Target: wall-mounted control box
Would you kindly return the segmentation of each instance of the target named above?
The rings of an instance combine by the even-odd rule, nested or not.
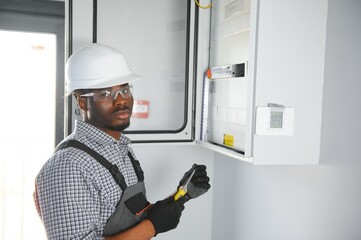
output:
[[[204,77],[204,71],[210,67],[209,81],[204,81],[203,95],[203,115],[200,142],[203,146],[228,156],[258,165],[288,164],[292,165],[307,164],[318,164],[321,139],[322,113],[322,96],[323,92],[325,40],[327,23],[327,0],[321,0],[308,11],[307,19],[298,14],[307,8],[303,1],[284,2],[276,0],[277,4],[273,1],[255,1],[251,0],[235,1],[219,0],[216,7],[209,14],[210,27],[209,56],[204,55],[204,61],[198,60],[204,66],[200,68],[199,78]],[[237,75],[237,70],[245,66],[245,76]],[[312,34],[314,41],[306,41]],[[202,32],[200,37],[209,35]],[[203,54],[204,46],[199,52]],[[302,63],[302,74],[299,70]],[[294,48],[301,44],[302,48]],[[208,42],[202,38],[202,43]],[[287,21],[283,20],[287,15]],[[289,34],[285,35],[286,30]]]

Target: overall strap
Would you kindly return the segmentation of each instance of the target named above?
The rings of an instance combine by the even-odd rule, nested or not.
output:
[[[108,169],[118,185],[120,186],[123,191],[127,188],[127,186],[125,182],[124,177],[119,170],[117,166],[112,164],[105,158],[97,152],[84,144],[76,140],[69,140],[67,141],[62,143],[56,147],[55,152],[61,149],[63,149],[69,147],[73,147],[82,150],[90,155],[96,160],[103,166]]]
[[[137,176],[139,182],[143,182],[144,180],[144,173],[140,165],[140,162],[134,158],[134,156],[130,153],[132,152],[128,151],[128,156],[131,160],[133,167]]]

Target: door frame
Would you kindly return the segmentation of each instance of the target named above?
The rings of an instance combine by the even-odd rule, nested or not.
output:
[[[4,30],[8,30],[28,32],[49,33],[56,35],[56,45],[57,51],[56,58],[56,113],[55,144],[57,145],[64,137],[64,78],[65,52],[64,48],[65,44],[65,3],[56,1],[15,1],[17,2],[9,1],[0,1],[0,29]]]

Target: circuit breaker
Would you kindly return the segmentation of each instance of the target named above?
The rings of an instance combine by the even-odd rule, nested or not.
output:
[[[203,93],[204,97],[203,99],[202,140],[213,144],[222,146],[244,154],[245,146],[247,103],[247,78],[246,73],[247,63],[240,63],[223,66],[217,66],[209,69],[203,85],[204,89]]]

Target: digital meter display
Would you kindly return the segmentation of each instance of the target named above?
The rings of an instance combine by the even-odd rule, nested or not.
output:
[[[282,128],[283,126],[283,112],[281,111],[271,111],[270,114],[270,128]]]

